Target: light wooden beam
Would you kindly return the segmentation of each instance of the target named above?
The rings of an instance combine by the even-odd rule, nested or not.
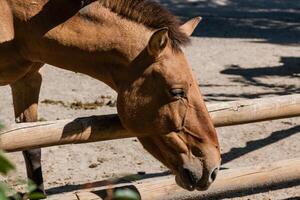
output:
[[[120,120],[116,114],[111,115],[97,116],[80,118],[68,120],[63,120],[43,122],[17,124],[13,125],[0,133],[0,149],[10,152],[36,148],[67,144],[84,143],[133,137],[142,136],[147,136],[144,134],[139,134],[128,131],[122,127]],[[240,124],[290,117],[300,116],[300,94],[250,100],[245,100],[230,102],[212,104],[208,104],[208,110],[216,127]]]
[[[218,127],[241,124],[257,122],[285,118],[300,116],[300,94],[295,94],[293,95],[286,95],[274,97],[263,98],[237,101],[220,103],[208,104],[208,109],[211,116],[213,120],[215,126]]]
[[[181,189],[175,182],[173,176],[160,177],[158,178],[143,180],[125,184],[119,184],[95,188],[91,188],[57,195],[50,196],[46,199],[53,200],[100,200],[105,198],[106,191],[115,191],[121,188],[131,188],[138,193],[142,200],[175,200],[200,199],[215,198],[219,196],[233,194],[237,192],[254,191],[269,188],[273,186],[282,185],[286,187],[289,183],[295,185],[300,184],[300,158],[284,160],[278,162],[257,166],[224,170],[220,171],[215,182],[211,186],[207,191],[197,191],[191,192]]]

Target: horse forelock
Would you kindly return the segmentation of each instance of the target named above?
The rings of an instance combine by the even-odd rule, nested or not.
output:
[[[153,29],[157,29],[165,27],[168,27],[169,31],[169,36],[172,46],[174,50],[179,50],[181,46],[188,44],[190,40],[188,36],[180,30],[181,22],[178,17],[171,14],[172,13],[156,2],[149,0],[99,0],[101,5],[109,9],[113,12],[123,17],[136,22],[144,25],[149,28]]]

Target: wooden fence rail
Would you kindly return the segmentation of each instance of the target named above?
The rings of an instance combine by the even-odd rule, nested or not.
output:
[[[48,200],[100,200],[104,199],[108,191],[115,191],[121,188],[130,188],[135,190],[140,196],[141,200],[177,200],[200,199],[205,199],[209,198],[214,199],[219,196],[234,194],[237,192],[242,192],[249,191],[254,192],[274,186],[282,185],[282,186],[287,188],[288,184],[295,185],[300,183],[300,158],[285,160],[264,165],[224,170],[221,170],[215,181],[207,191],[199,191],[189,192],[184,190],[178,186],[176,184],[173,176],[169,176],[133,182],[133,183],[114,184],[114,185],[85,189],[58,195],[49,196]]]
[[[0,149],[11,152],[42,147],[46,147],[58,145],[80,143],[84,143],[133,137],[147,135],[133,133],[124,129],[117,115],[112,115],[96,116],[66,120],[30,123],[15,124],[0,133]],[[208,110],[216,127],[240,124],[290,117],[300,116],[300,94],[250,100],[245,100],[213,104],[208,104]]]

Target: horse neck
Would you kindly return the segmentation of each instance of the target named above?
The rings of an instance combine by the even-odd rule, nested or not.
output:
[[[129,68],[131,62],[145,47],[150,36],[151,31],[141,24],[136,23],[121,17],[105,8],[102,7],[96,2],[82,9],[74,16],[59,25],[52,28],[49,24],[46,27],[49,31],[40,30],[41,23],[48,23],[40,19],[47,19],[44,15],[55,14],[41,11],[30,19],[35,23],[31,23],[30,32],[32,34],[36,28],[37,32],[41,33],[45,32],[45,34],[28,35],[25,42],[26,49],[23,54],[32,60],[50,64],[65,69],[86,74],[104,82],[114,89],[118,91],[118,85],[128,77],[124,76]]]

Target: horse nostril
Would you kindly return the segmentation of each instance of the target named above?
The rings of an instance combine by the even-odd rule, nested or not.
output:
[[[196,184],[198,180],[193,173],[194,172],[192,172],[188,169],[184,168],[183,170],[186,177],[192,185],[196,185]]]
[[[219,168],[215,168],[210,175],[210,182],[212,182],[216,179],[218,171],[219,171]]]

